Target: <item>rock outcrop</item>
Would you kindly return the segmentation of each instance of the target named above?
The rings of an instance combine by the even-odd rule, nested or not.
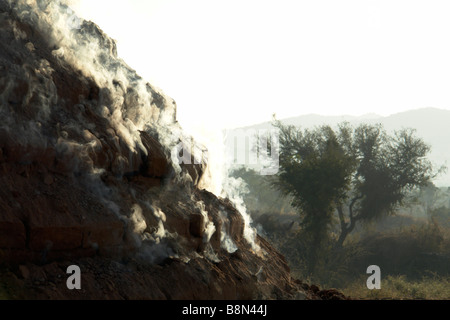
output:
[[[80,21],[79,25],[68,24],[71,18],[69,9],[57,1],[1,1],[0,4],[0,168],[0,296],[15,299],[268,299],[322,298],[319,292],[291,278],[286,261],[270,244],[255,234],[251,241],[244,235],[249,227],[233,203],[198,187],[207,164],[203,161],[179,164],[177,146],[190,143],[176,121],[176,103],[160,90],[145,82],[117,56],[116,44],[92,22]],[[78,265],[82,273],[82,290],[68,290],[66,286],[66,268],[73,264]]]

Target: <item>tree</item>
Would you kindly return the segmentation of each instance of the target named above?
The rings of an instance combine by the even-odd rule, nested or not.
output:
[[[336,212],[340,226],[340,233],[336,245],[342,246],[346,238],[353,230],[357,222],[367,222],[393,213],[396,207],[402,203],[408,191],[416,187],[427,185],[434,176],[431,164],[426,158],[431,148],[415,135],[415,131],[411,129],[403,129],[389,136],[381,126],[364,124],[354,128],[347,123],[340,124],[336,130],[325,125],[309,130],[284,125],[275,119],[273,125],[279,129],[280,145],[279,171],[274,186],[287,195],[293,196],[293,206],[299,209],[302,217],[302,225],[312,236],[313,241],[317,247],[329,236],[329,230],[333,223],[333,217]]]

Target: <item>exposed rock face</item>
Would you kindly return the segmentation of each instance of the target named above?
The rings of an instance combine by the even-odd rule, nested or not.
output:
[[[19,1],[0,2],[0,148],[0,262],[6,267],[0,274],[0,292],[9,298],[68,299],[190,299],[321,298],[305,285],[291,279],[285,259],[260,237],[254,238],[261,250],[254,251],[244,236],[245,223],[242,216],[229,201],[197,187],[206,166],[205,162],[178,165],[173,149],[186,139],[176,121],[176,103],[157,89],[145,82],[117,56],[115,43],[93,23],[83,21],[79,29],[67,26],[67,8],[56,1]],[[66,288],[66,267],[72,264],[80,265],[83,278],[83,289],[71,291]]]
[[[31,261],[82,256],[99,251],[120,254],[133,248],[130,232],[134,233],[133,208],[143,202],[148,208],[138,210],[152,217],[153,200],[145,194],[151,188],[176,183],[175,179],[191,169],[182,167],[177,169],[171,161],[170,149],[177,141],[175,135],[159,139],[168,130],[175,132],[180,129],[175,120],[175,102],[142,80],[117,57],[115,43],[91,22],[83,22],[80,29],[60,29],[66,36],[60,35],[45,23],[58,21],[53,15],[58,14],[64,19],[64,6],[20,1],[11,4],[1,3],[2,49],[0,53],[0,89],[2,122],[0,126],[1,181],[0,246],[6,261]],[[147,228],[158,227],[158,220],[149,218]],[[86,49],[87,58],[77,58]],[[86,48],[87,40],[92,45]]]

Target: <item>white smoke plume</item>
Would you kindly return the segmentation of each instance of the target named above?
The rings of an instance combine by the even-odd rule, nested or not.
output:
[[[205,209],[205,205],[203,201],[197,201],[196,205],[200,212],[203,217],[203,241],[208,244],[212,236],[216,230],[216,228],[214,224],[209,218],[207,211]]]
[[[138,204],[134,204],[131,210],[130,222],[132,223],[134,232],[133,234],[134,240],[136,244],[141,245],[141,238],[139,238],[139,235],[143,235],[145,230],[147,229],[147,224],[145,218],[142,213],[142,209]]]
[[[230,159],[232,156],[227,145],[227,138],[221,130],[214,132],[209,132],[205,135],[193,133],[195,139],[205,145],[208,151],[208,165],[207,170],[198,186],[207,190],[222,198],[227,198],[231,201],[242,216],[244,223],[244,237],[251,246],[253,251],[257,253],[261,252],[260,247],[256,242],[257,233],[256,229],[252,226],[252,220],[247,210],[243,197],[248,191],[245,181],[230,176],[231,172],[234,167],[233,163]],[[221,241],[223,246],[230,252],[235,252],[234,245],[226,230],[223,231]],[[222,218],[226,221],[228,218],[225,216]]]
[[[130,218],[130,221],[134,230],[133,239],[140,249],[137,255],[137,257],[151,263],[159,263],[170,257],[175,258],[180,258],[174,247],[173,243],[177,241],[177,235],[171,233],[165,228],[166,216],[160,208],[147,202],[143,202],[144,208],[151,211],[153,215],[157,220],[157,226],[150,230],[146,218],[143,213],[143,208],[136,203],[132,208],[132,214]]]
[[[164,213],[160,208],[154,206],[153,211],[154,216],[158,219],[158,227],[156,231],[152,235],[153,239],[154,238],[156,243],[160,243],[162,239],[166,236],[167,232],[164,226],[164,222],[166,221],[166,217]]]
[[[49,62],[35,54],[40,43],[32,43],[21,28],[14,26],[13,39],[7,39],[13,47],[25,41],[28,58],[27,63],[22,66],[12,65],[0,56],[0,71],[7,67],[14,78],[0,77],[0,118],[0,138],[5,131],[18,145],[44,149],[53,147],[60,157],[67,159],[65,165],[76,173],[84,173],[83,178],[90,191],[99,197],[110,211],[132,224],[136,235],[135,242],[143,244],[147,256],[157,260],[175,254],[170,246],[162,244],[175,236],[169,234],[164,226],[165,214],[155,205],[137,203],[128,209],[121,208],[114,200],[114,188],[106,186],[101,177],[104,170],[95,166],[94,155],[102,150],[102,143],[96,134],[96,124],[88,121],[81,115],[89,110],[109,123],[108,138],[116,144],[117,149],[121,150],[121,140],[129,149],[129,153],[116,156],[113,165],[119,176],[130,169],[134,158],[140,153],[147,154],[141,138],[141,131],[153,134],[165,148],[175,171],[175,176],[179,181],[192,183],[192,177],[181,170],[179,153],[173,152],[180,143],[191,145],[192,135],[183,131],[176,120],[176,102],[157,88],[149,84],[117,56],[116,43],[104,34],[94,23],[79,19],[69,7],[71,1],[47,0],[6,0],[1,6],[7,6],[22,22],[31,26],[50,43],[52,57],[64,68],[68,66],[78,71],[87,79],[91,79],[99,88],[97,101],[83,101],[73,106],[76,119],[66,119],[54,129],[58,132],[58,139],[50,139],[47,131],[51,128],[51,116],[60,112],[60,99],[52,76],[54,72]],[[256,253],[260,250],[256,240],[256,234],[242,199],[243,182],[229,177],[230,164],[226,160],[223,134],[201,139],[196,135],[192,154],[203,162],[208,162],[208,167],[198,185],[220,196],[229,198],[240,212],[245,223],[244,237]],[[15,101],[15,105],[29,105],[30,118],[25,120],[16,117],[9,109],[10,101],[18,82],[26,89],[21,101]],[[208,244],[217,227],[209,220],[204,204],[198,202],[198,209],[204,218],[204,241]],[[147,205],[151,207],[158,222],[158,228],[150,234],[143,211]],[[236,248],[223,222],[221,228],[221,246],[229,252],[234,252]],[[8,17],[4,14],[0,19],[0,23],[7,23]],[[207,245],[208,255],[213,256],[212,247]],[[82,137],[76,140],[73,136]],[[223,221],[228,219],[224,214]]]
[[[257,231],[252,225],[252,220],[248,212],[242,196],[248,192],[245,181],[230,176],[233,167],[233,163],[230,159],[230,151],[227,147],[226,136],[220,131],[212,132],[210,131],[206,133],[191,133],[195,140],[206,146],[207,152],[208,166],[199,184],[199,188],[203,188],[222,198],[227,198],[231,201],[242,216],[244,223],[244,238],[251,246],[252,250],[256,253],[260,253],[261,249],[256,240],[257,235]],[[222,222],[221,231],[221,246],[230,253],[235,252],[237,248],[229,235],[229,231],[225,228],[225,224]],[[226,213],[221,211],[222,219],[223,222],[229,221]]]
[[[140,150],[145,151],[140,138],[139,131],[164,127],[163,136],[175,140],[177,132],[169,127],[176,127],[175,118],[176,106],[174,101],[165,95],[157,88],[150,86],[120,59],[117,55],[115,42],[106,36],[91,22],[81,20],[78,28],[73,27],[74,13],[67,5],[68,1],[30,0],[6,0],[21,20],[31,25],[51,42],[55,48],[52,53],[56,58],[80,71],[88,78],[93,78],[101,89],[99,107],[96,112],[108,119],[118,135],[135,151]],[[38,94],[42,100],[40,103],[39,118],[45,121],[51,112],[52,107],[56,104],[56,90],[50,76],[53,71],[45,60],[41,60],[35,76],[40,77],[40,81],[33,81],[32,77],[28,83],[30,87],[28,97],[37,88],[43,91]],[[27,37],[22,31],[16,31],[16,37],[21,38]],[[30,42],[29,46],[32,51],[35,44]],[[168,130],[173,134],[167,135]],[[42,81],[45,81],[43,90]]]
[[[221,237],[220,239],[221,243],[221,247],[227,251],[229,253],[233,253],[238,249],[236,245],[231,238],[229,234],[229,228],[228,230],[229,225],[226,223],[229,221],[227,212],[221,210],[220,213],[222,218],[221,233]]]
[[[253,251],[256,253],[260,253],[261,249],[256,241],[257,233],[256,229],[252,225],[252,221],[251,216],[247,213],[247,209],[244,202],[243,197],[243,192],[247,191],[245,182],[240,178],[227,177],[229,178],[224,181],[222,192],[222,197],[228,198],[234,204],[236,208],[241,214],[243,218],[244,222],[244,237],[251,246]]]

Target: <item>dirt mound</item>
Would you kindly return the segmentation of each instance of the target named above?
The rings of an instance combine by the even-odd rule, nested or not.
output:
[[[330,298],[328,294],[313,291],[291,278],[285,259],[263,239],[255,235],[249,242],[243,216],[230,201],[198,188],[207,164],[203,161],[180,164],[173,150],[189,141],[177,123],[175,102],[158,89],[145,82],[117,56],[115,43],[92,22],[82,21],[76,26],[67,24],[70,19],[68,8],[57,1],[4,1],[0,3],[0,117],[0,257],[3,267],[0,277],[0,296],[13,299],[294,299]],[[78,265],[81,271],[82,290],[69,290],[66,285],[68,265]]]

